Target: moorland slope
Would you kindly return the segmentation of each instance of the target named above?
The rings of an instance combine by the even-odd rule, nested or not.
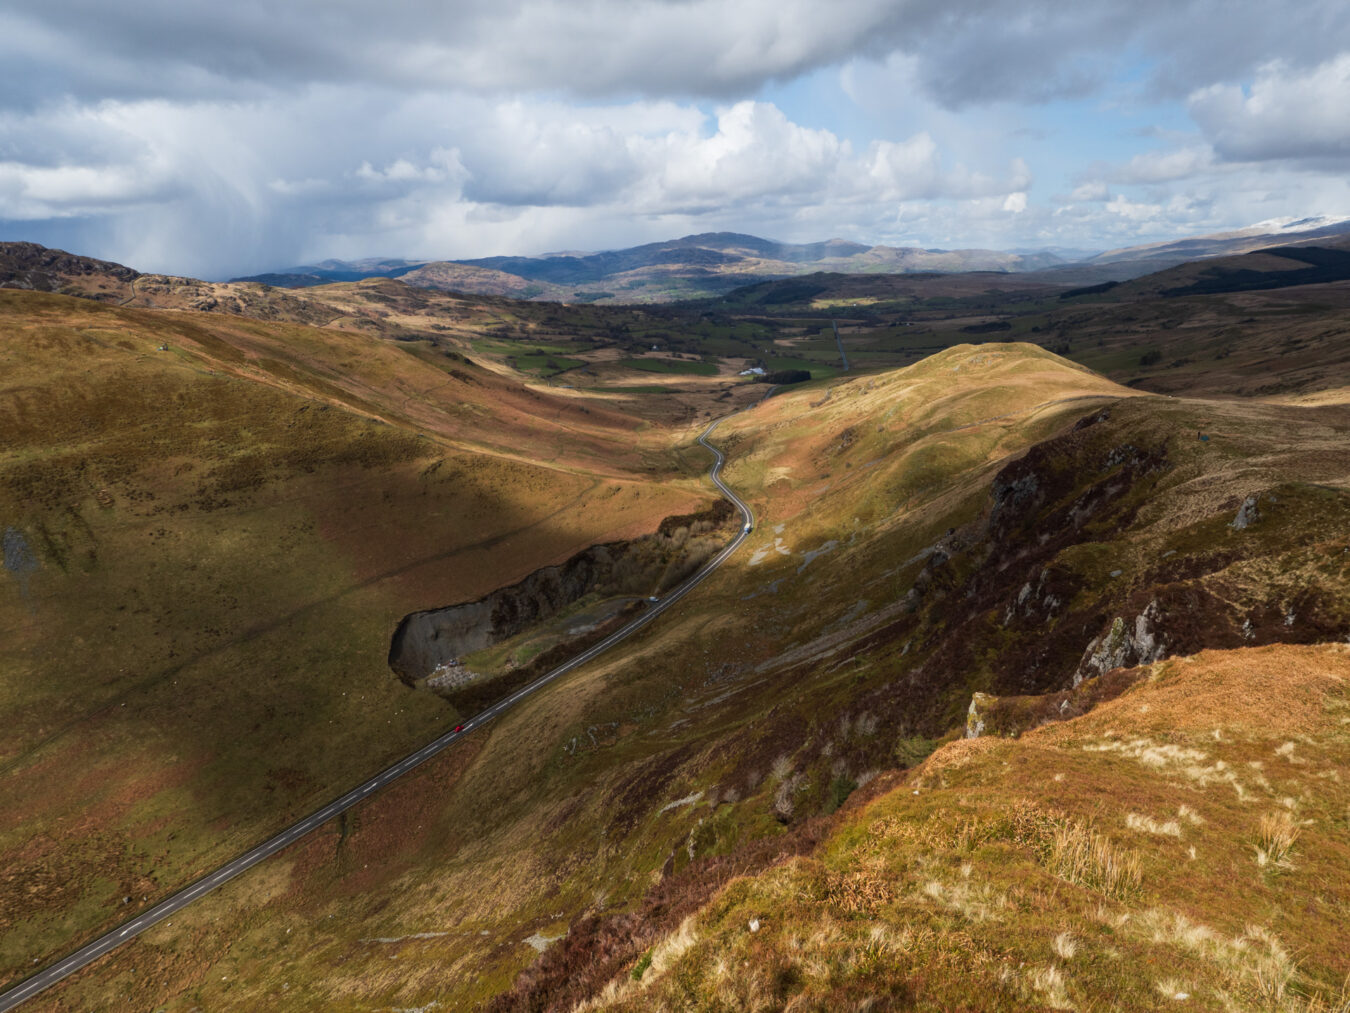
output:
[[[389,636],[404,615],[422,607],[472,600],[596,544],[655,533],[665,517],[690,514],[711,500],[663,432],[599,396],[537,390],[427,342],[388,342],[353,333],[206,313],[122,308],[61,295],[0,291],[0,432],[0,524],[5,544],[0,586],[0,714],[7,732],[0,750],[0,965],[6,978],[60,952],[335,794],[458,720],[444,700],[397,684],[386,665]]]
[[[1098,994],[1130,975],[1127,997],[1158,994],[1132,923],[1113,945],[1091,861],[1068,873],[1042,855],[1137,848],[1149,880],[1109,917],[1185,914],[1200,956],[1176,975],[1176,987],[1246,994],[1247,964],[1223,979],[1205,948],[1248,948],[1211,898],[1186,911],[1166,900],[1171,853],[1138,846],[1186,805],[1208,823],[1204,887],[1240,858],[1263,877],[1245,836],[1295,795],[1268,771],[1262,788],[1235,720],[1206,715],[1236,741],[1191,759],[1201,767],[1225,763],[1255,802],[1238,813],[1216,787],[1202,801],[1164,784],[1155,796],[1110,765],[1141,764],[1122,747],[1021,761],[1023,743],[946,747],[914,776],[935,778],[883,794],[939,744],[963,736],[974,693],[984,693],[972,727],[1012,735],[1050,716],[1121,722],[1126,711],[1090,711],[1151,672],[1171,694],[1166,659],[1217,650],[1341,663],[1323,644],[1349,636],[1350,412],[1344,407],[1147,396],[1029,344],[957,346],[905,369],[814,382],[783,392],[722,424],[727,481],[754,506],[759,523],[744,552],[624,647],[573,674],[258,873],[238,880],[56,992],[53,1008],[78,1008],[111,995],[127,1007],[331,1010],[423,1006],[561,1009],[637,976],[644,992],[610,991],[611,1001],[714,1007],[763,992],[757,974],[726,985],[716,949],[736,955],[735,919],[759,918],[765,968],[787,968],[766,985],[772,1008],[880,998],[891,984],[936,1007],[1000,971],[995,949],[1014,955],[1067,933],[1060,950],[1119,948],[1119,971],[1077,972],[1039,952],[994,994],[1018,1001]],[[843,915],[810,892],[752,913],[736,899],[837,855],[845,905],[853,872],[913,861],[914,891],[897,871],[893,896],[861,885],[855,916],[888,922],[868,964],[847,956],[844,984],[816,964],[854,945]],[[961,753],[995,758],[969,775],[984,785],[962,804],[963,780],[873,852],[856,851],[859,798],[895,808],[935,786]],[[1315,717],[1324,683],[1303,683],[1272,659],[1270,694],[1308,695],[1308,770],[1306,819],[1338,811],[1335,782],[1313,776],[1337,761],[1336,727]],[[1345,866],[1331,839],[1308,829],[1324,911],[1345,910],[1326,873]],[[1283,953],[1302,947],[1325,913],[1267,927]],[[1318,989],[1346,969],[1320,948],[1305,973]],[[1048,897],[1079,890],[1050,937]],[[1005,825],[1008,770],[1028,818]],[[788,965],[775,955],[812,941],[812,963]],[[1287,969],[1263,941],[1260,968]],[[1118,742],[1131,743],[1146,727],[1122,724]],[[952,868],[947,836],[967,850]],[[1026,880],[1004,905],[997,893]]]
[[[1347,906],[1346,787],[1340,773],[1350,761],[1350,647],[1334,645],[1208,651],[1117,674],[1133,687],[1084,716],[1027,731],[1018,738],[988,737],[955,741],[836,821],[811,849],[755,874],[730,880],[673,929],[653,939],[640,957],[580,1010],[816,1010],[1085,1009],[1342,1010],[1350,1000],[1343,935]]]

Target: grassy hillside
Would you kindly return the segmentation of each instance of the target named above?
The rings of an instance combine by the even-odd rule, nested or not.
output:
[[[845,814],[811,852],[726,884],[703,906],[657,940],[586,1009],[644,1010],[1155,1009],[1344,1010],[1350,1002],[1350,964],[1343,942],[1350,888],[1346,824],[1350,801],[1341,773],[1350,761],[1350,650],[1344,645],[1208,651],[1128,673],[1140,683],[1086,716],[1007,739],[987,737],[950,743],[868,803]]]
[[[803,384],[723,423],[717,437],[730,454],[725,476],[757,509],[757,529],[739,556],[637,638],[560,682],[256,874],[238,880],[54,993],[53,1009],[79,1008],[112,995],[127,1008],[293,1009],[472,1008],[501,994],[496,1009],[560,1009],[634,973],[650,948],[651,991],[621,1000],[723,1008],[712,949],[698,949],[737,875],[766,882],[853,844],[851,794],[876,795],[945,740],[961,735],[974,692],[1024,698],[984,708],[990,729],[1022,728],[1035,715],[1081,713],[1127,684],[1100,671],[1205,649],[1343,640],[1350,632],[1346,530],[1350,514],[1350,419],[1345,408],[1178,400],[1138,394],[1031,345],[959,346],[905,370]],[[1085,821],[1104,794],[1058,792],[1052,773],[999,753],[987,777],[1015,768],[1030,806],[1025,839],[971,834],[1009,853],[961,890],[960,862],[945,872],[942,823],[917,889],[943,912],[979,902],[994,912],[1002,878],[1032,876],[1044,842],[1094,842]],[[963,994],[963,939],[978,962],[1002,924],[991,920],[978,930],[915,922],[914,939],[893,953],[950,954],[906,988],[935,1008]],[[800,993],[808,1009],[874,993],[831,990],[800,966],[772,985],[779,1009]],[[763,926],[796,903],[785,933],[814,920],[832,933],[836,912],[806,894],[757,915]],[[1232,814],[1185,800],[1215,830],[1217,854],[1242,853]],[[1172,798],[1127,798],[1141,828],[1179,818]],[[982,826],[1008,816],[997,785],[970,799],[970,821]],[[1089,906],[1074,906],[1058,928],[1095,954]],[[679,924],[700,910],[688,928],[690,991],[672,978]],[[1029,1001],[1033,966],[1021,955],[1003,994]],[[1301,947],[1308,924],[1274,931],[1285,948]],[[879,948],[872,969],[920,967]],[[961,803],[955,781],[944,806],[921,810],[937,821]],[[1225,940],[1243,929],[1187,914]],[[1074,762],[1136,762],[1101,749]],[[1108,988],[1110,976],[1061,984],[1062,989]],[[1318,956],[1317,982],[1337,972],[1336,958]],[[1117,826],[1090,828],[1116,847]],[[682,458],[690,472],[705,460],[692,448]],[[1032,884],[1055,898],[1055,875]],[[1260,794],[1261,816],[1279,798]]]
[[[10,978],[234,853],[454,723],[458,715],[437,697],[403,688],[385,664],[390,635],[407,612],[475,598],[595,543],[653,532],[665,516],[687,513],[710,500],[660,430],[588,397],[555,398],[427,345],[393,344],[354,334],[205,314],[121,309],[61,296],[3,291],[0,295],[0,433],[0,526],[5,541],[0,593],[0,714],[7,732],[0,749],[0,969]]]
[[[1329,280],[1336,272],[1308,263],[1324,254],[1340,263],[1345,251],[1292,248],[1278,257],[1275,251],[1187,264],[1121,284],[1057,291],[1035,282],[1036,276],[963,275],[875,279],[829,275],[749,286],[707,307],[736,319],[772,322],[776,346],[832,354],[831,320],[837,321],[852,368],[869,371],[911,364],[946,348],[969,342],[1031,341],[1130,387],[1166,394],[1263,397],[1297,395],[1341,386],[1350,361],[1346,313],[1350,300],[1350,282]]]
[[[1303,398],[1341,386],[1347,367],[1346,314],[1350,282],[1334,280],[1346,253],[1301,245],[1184,264],[1124,283],[1067,289],[1039,274],[975,273],[874,276],[819,273],[744,286],[719,298],[670,306],[532,302],[420,288],[386,277],[288,291],[253,283],[213,284],[185,278],[140,275],[128,268],[23,244],[0,244],[0,284],[45,288],[128,306],[206,312],[404,341],[424,349],[465,355],[506,377],[563,389],[614,392],[623,411],[667,424],[710,412],[718,400],[735,399],[735,375],[748,367],[811,371],[816,378],[834,377],[842,368],[833,328],[837,323],[852,371],[874,372],[898,368],[960,343],[1031,341],[1129,386],[1158,393]],[[650,362],[682,359],[690,369],[651,383]],[[694,368],[718,374],[717,384],[698,382]]]

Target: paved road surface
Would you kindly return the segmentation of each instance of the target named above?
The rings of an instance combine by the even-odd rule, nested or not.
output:
[[[842,339],[836,321],[832,319],[831,322],[839,352],[843,371],[848,371],[850,368],[848,360],[842,343]]]
[[[0,994],[0,1013],[8,1011],[124,943],[208,893],[285,848],[426,761],[556,679],[591,660],[655,620],[712,574],[747,538],[755,522],[750,508],[719,478],[725,455],[707,441],[722,419],[713,422],[698,439],[716,458],[709,475],[714,484],[736,507],[743,518],[735,538],[703,568],[631,622],[589,649],[463,723],[462,731],[445,734],[280,833],[71,954]]]

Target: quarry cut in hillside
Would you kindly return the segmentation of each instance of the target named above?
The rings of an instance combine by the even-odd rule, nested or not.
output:
[[[555,616],[590,594],[602,597],[658,595],[683,580],[723,544],[722,532],[734,514],[730,503],[720,499],[701,513],[665,518],[656,533],[633,540],[599,544],[579,552],[565,562],[536,570],[519,582],[497,590],[475,601],[411,613],[401,621],[392,637],[388,665],[406,685],[416,686],[434,675],[461,668],[460,659],[503,641]]]

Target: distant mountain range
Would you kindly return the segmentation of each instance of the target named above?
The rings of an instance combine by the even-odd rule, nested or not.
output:
[[[659,302],[721,294],[744,284],[820,271],[867,274],[988,271],[1025,272],[1063,265],[1067,261],[1049,252],[1018,253],[978,249],[932,250],[913,247],[870,246],[841,239],[805,244],[790,244],[737,233],[707,233],[629,248],[591,253],[569,252],[532,257],[504,256],[455,261],[415,262],[397,259],[355,262],[331,261],[237,279],[295,288],[375,276],[397,277],[412,285],[525,298],[568,301]]]
[[[536,256],[505,256],[449,261],[414,261],[390,258],[353,261],[331,260],[233,280],[259,282],[278,287],[297,288],[375,277],[399,278],[413,286],[517,298],[571,302],[645,303],[717,296],[749,283],[783,279],[816,272],[853,274],[964,273],[968,272],[1039,273],[1047,283],[1075,285],[1123,281],[1189,261],[1246,252],[1277,245],[1319,242],[1350,236],[1350,220],[1315,217],[1292,220],[1269,220],[1241,230],[1099,252],[1063,248],[1008,251],[875,246],[839,239],[803,244],[784,243],[739,233],[706,233],[623,249],[594,252],[567,251]]]
[[[1216,260],[1281,247],[1312,246],[1350,251],[1350,219],[1313,218],[1262,222],[1244,229],[1083,255],[1078,250],[1007,251],[871,246],[839,239],[792,245],[736,233],[708,233],[614,251],[553,253],[534,257],[496,257],[459,261],[415,261],[393,258],[332,260],[234,280],[293,290],[372,278],[398,279],[414,288],[558,302],[651,303],[719,297],[744,286],[820,273],[861,276],[992,273],[1024,276],[1030,281],[1069,288],[1121,283],[1182,265],[1215,261],[1214,270],[1226,275],[1268,268],[1248,260],[1228,266]],[[25,243],[0,243],[0,286],[78,293],[107,301],[204,308],[221,300],[254,302],[263,297],[261,290],[159,275],[142,275],[134,269]],[[1335,255],[1315,261],[1302,257],[1296,265],[1311,278],[1344,270]],[[1199,275],[1160,280],[1170,291],[1198,283]],[[313,310],[309,305],[273,311],[302,320]],[[1251,278],[1218,282],[1206,274],[1205,286],[1257,284]],[[1078,261],[1060,255],[1080,253]]]
[[[1246,253],[1275,246],[1316,243],[1329,246],[1326,241],[1350,237],[1350,219],[1315,216],[1298,219],[1271,219],[1242,229],[1160,243],[1149,244],[1108,251],[1091,258],[1087,263],[1100,264],[1132,263],[1142,265],[1141,274],[1188,261],[1212,257]]]

